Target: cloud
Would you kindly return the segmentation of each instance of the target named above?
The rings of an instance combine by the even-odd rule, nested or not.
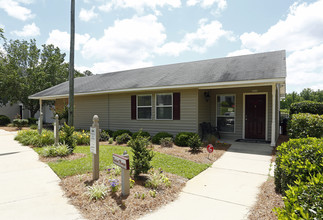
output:
[[[23,31],[13,31],[10,33],[16,35],[20,37],[33,37],[38,36],[40,35],[40,31],[39,27],[36,26],[35,23],[31,23],[33,24],[25,25],[22,30]]]
[[[158,7],[164,7],[177,8],[181,6],[181,0],[112,0],[103,5],[99,6],[99,10],[101,10],[107,12],[111,11],[112,9],[127,8],[131,8],[139,12],[143,12],[145,8],[149,8],[154,10]]]
[[[22,0],[18,1],[10,0],[0,0],[0,8],[1,8],[10,16],[23,21],[33,18],[36,15],[32,14],[31,10],[27,8],[20,5],[20,3],[29,4],[33,2],[32,0]]]
[[[170,42],[165,44],[160,48],[157,51],[158,54],[164,54],[168,55],[177,56],[181,53],[187,51],[192,51],[200,53],[204,53],[210,47],[214,46],[218,42],[220,38],[225,38],[230,41],[234,41],[235,39],[231,31],[227,31],[222,28],[222,24],[218,21],[212,21],[208,23],[206,19],[201,19],[199,23],[200,26],[195,32],[187,33],[180,42]]]
[[[187,3],[188,6],[196,6],[198,4],[203,8],[209,8],[215,4],[217,4],[218,8],[218,10],[224,10],[227,6],[227,1],[225,0],[188,0]]]
[[[284,48],[288,51],[302,50],[316,45],[322,41],[323,35],[323,28],[319,28],[323,26],[323,1],[321,0],[311,4],[304,3],[300,4],[296,3],[291,6],[288,14],[285,20],[281,20],[276,24],[270,27],[267,32],[261,34],[253,32],[242,34],[240,38],[242,43],[242,47],[252,49],[258,52],[272,50],[276,50]]]
[[[104,34],[100,39],[92,38],[85,43],[81,52],[84,58],[89,59],[94,59],[98,60],[90,70],[98,74],[93,68],[106,72],[115,70],[126,69],[151,65],[151,63],[147,60],[152,57],[154,52],[159,46],[163,44],[166,38],[164,26],[157,21],[157,17],[154,15],[148,15],[144,16],[135,16],[130,19],[116,20],[113,25],[104,30]]]
[[[58,47],[62,50],[69,51],[70,47],[70,35],[69,33],[60,31],[56,29],[57,30],[52,30],[49,34],[49,38],[47,39],[46,44],[52,44]],[[83,45],[90,39],[90,35],[86,34],[83,35],[79,34],[75,34],[75,50],[80,50]]]
[[[94,12],[95,6],[94,6],[89,10],[87,10],[82,8],[79,14],[80,21],[81,20],[87,22],[99,16],[98,15],[98,14]]]

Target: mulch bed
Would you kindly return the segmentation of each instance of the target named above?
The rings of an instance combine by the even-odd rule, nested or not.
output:
[[[256,220],[260,219],[265,220],[277,219],[277,217],[273,211],[272,209],[276,207],[283,207],[284,205],[282,198],[282,194],[276,193],[275,189],[274,178],[270,177],[266,182],[261,185],[260,190],[260,191],[257,197],[257,201],[250,211],[248,218],[251,220]],[[276,148],[282,144],[283,143],[288,141],[289,137],[286,135],[280,135],[277,141],[276,147],[273,148],[272,154],[272,158],[271,162],[275,162],[276,156]]]
[[[275,192],[275,189],[274,178],[270,177],[266,182],[261,185],[260,190],[261,193],[258,194],[257,199],[256,205],[250,210],[249,214],[248,219],[253,220],[270,220],[277,219],[277,217],[272,209],[276,207],[283,207],[284,205],[282,198],[282,195]]]
[[[19,131],[20,130],[16,127],[11,127],[4,126],[0,127],[0,129],[11,132]],[[31,128],[27,127],[22,127],[21,131],[22,130],[28,130]]]
[[[40,161],[48,163],[49,162],[57,162],[61,160],[74,160],[79,159],[87,156],[85,155],[87,154],[78,153],[74,153],[67,156],[61,157],[47,157],[39,156],[39,159]]]
[[[78,208],[85,218],[93,220],[91,219],[137,219],[142,216],[176,199],[187,181],[187,179],[168,173],[166,174],[171,182],[171,187],[163,187],[157,190],[156,198],[154,198],[149,194],[150,188],[144,187],[145,176],[143,176],[141,180],[136,180],[134,187],[130,189],[130,195],[125,197],[121,193],[121,189],[115,193],[109,193],[103,200],[90,200],[88,195],[86,194],[87,190],[87,186],[91,186],[93,183],[91,173],[87,174],[73,176],[62,179],[60,186],[65,190],[65,195],[69,198],[71,203]],[[101,171],[99,180],[95,181],[100,184],[104,183],[108,185],[109,174],[105,171]],[[146,194],[144,199],[135,197],[135,193]],[[118,179],[121,181],[119,175]]]

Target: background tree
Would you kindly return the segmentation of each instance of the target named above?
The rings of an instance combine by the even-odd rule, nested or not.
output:
[[[299,95],[297,92],[287,93],[285,99],[281,101],[281,109],[290,109],[290,105],[293,103],[303,101],[310,101],[323,102],[323,90],[318,90],[316,91],[312,89],[308,88],[304,88]]]

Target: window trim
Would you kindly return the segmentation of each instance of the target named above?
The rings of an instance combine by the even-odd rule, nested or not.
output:
[[[174,105],[173,100],[173,93],[156,93],[155,96],[155,120],[173,120],[173,103]],[[171,107],[171,118],[167,119],[158,119],[157,116],[157,108],[160,107]],[[171,105],[167,105],[159,106],[157,104],[157,96],[160,95],[171,95]]]
[[[153,102],[152,98],[152,94],[139,94],[141,95],[136,95],[136,120],[152,120],[152,113],[153,115],[152,109],[153,105],[152,107]],[[139,104],[138,97],[140,96],[150,96],[151,100],[151,105],[149,106],[139,106]],[[140,118],[138,117],[139,113],[139,109],[138,111],[139,108],[150,108],[151,110],[151,117],[149,118]]]
[[[221,131],[221,133],[234,134],[236,133],[236,113],[237,107],[236,102],[237,102],[236,98],[236,94],[217,94],[216,97],[216,118],[215,116],[216,121],[216,125],[217,127],[218,115],[218,96],[233,96],[235,101],[234,106],[235,104],[235,108],[234,123],[234,128],[233,132],[223,131]],[[224,116],[219,116],[222,117]]]

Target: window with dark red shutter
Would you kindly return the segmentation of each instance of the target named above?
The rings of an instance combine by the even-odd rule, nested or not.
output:
[[[131,98],[131,120],[136,120],[136,107],[137,109],[136,102],[136,95],[132,95]]]
[[[173,120],[180,120],[180,93],[173,93]]]

